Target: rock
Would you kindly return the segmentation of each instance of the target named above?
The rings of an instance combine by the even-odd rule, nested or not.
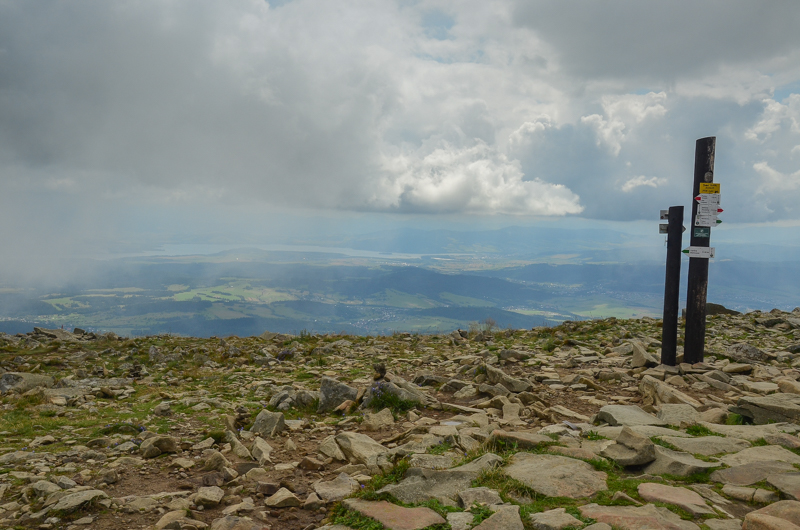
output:
[[[252,460],[253,458],[250,452],[239,440],[235,433],[229,430],[225,432],[225,441],[231,445],[231,450],[233,454],[242,459],[247,460]]]
[[[224,468],[230,467],[231,465],[230,461],[227,460],[224,455],[217,451],[213,451],[208,454],[205,460],[203,471],[220,471]]]
[[[372,414],[366,414],[362,423],[363,428],[368,431],[379,431],[391,427],[394,423],[394,418],[390,409],[389,408],[385,408],[379,412]]]
[[[271,412],[267,410],[262,410],[257,416],[250,430],[251,432],[259,434],[262,437],[273,437],[281,433],[285,428],[285,421],[283,413],[279,412]]]
[[[501,442],[507,447],[516,447],[520,449],[532,449],[540,447],[544,445],[553,443],[553,439],[547,436],[530,432],[508,432],[501,430],[493,430],[489,438],[489,444]]]
[[[742,363],[748,364],[754,361],[763,361],[768,360],[767,356],[759,349],[749,344],[743,343],[737,343],[728,347],[725,354],[728,357],[732,360]]]
[[[517,453],[511,457],[509,465],[503,469],[506,475],[521,482],[540,494],[552,497],[566,497],[575,498],[590,497],[599,491],[605,490],[607,474],[595,470],[586,462],[562,456],[525,453]]]
[[[631,342],[633,350],[633,356],[631,360],[631,368],[644,367],[654,367],[659,365],[660,361],[653,355],[647,351],[645,345],[641,343],[641,341],[635,340]]]
[[[355,401],[358,394],[358,390],[329,377],[323,377],[320,386],[320,393],[319,404],[316,412],[319,414],[331,411],[335,409],[347,400]]]
[[[692,454],[700,454],[705,456],[709,456],[724,453],[734,453],[750,447],[750,443],[745,440],[734,438],[714,436],[705,436],[694,438],[663,436],[660,439],[676,447],[680,450]]]
[[[671,486],[655,483],[641,483],[638,487],[638,492],[641,497],[647,501],[652,502],[661,502],[675,505],[687,511],[696,517],[702,515],[713,515],[716,513],[708,507],[702,497],[695,492],[685,488]]]
[[[767,477],[767,483],[778,489],[784,496],[786,498],[797,501],[800,501],[800,473],[796,472],[791,473],[787,473],[771,475]]]
[[[445,519],[429,508],[425,507],[407,508],[395,505],[385,501],[368,501],[360,499],[348,499],[343,502],[350,509],[356,511],[367,517],[374,519],[390,530],[419,530],[433,525],[446,523]]]
[[[775,462],[773,461],[786,462],[792,464],[800,464],[800,456],[780,446],[760,446],[748,448],[733,454],[726,455],[720,458],[721,462],[731,467],[746,464],[757,462]]]
[[[341,500],[350,495],[354,492],[359,489],[360,484],[345,473],[340,473],[335,479],[325,482],[317,482],[313,485],[314,491],[318,494],[320,498],[328,502],[333,502]]]
[[[154,407],[153,414],[160,416],[169,416],[173,413],[170,404],[167,402],[162,402]]]
[[[751,418],[756,425],[760,425],[778,422],[800,422],[800,395],[794,394],[779,393],[765,396],[743,396],[738,400],[735,412]]]
[[[388,452],[389,450],[368,436],[362,434],[351,432],[344,432],[335,436],[335,441],[346,458],[353,464],[376,465],[376,458],[380,455]]]
[[[271,462],[270,454],[274,449],[265,440],[258,436],[256,436],[251,447],[251,455],[257,460],[259,464],[263,466]]]
[[[449,512],[446,517],[447,522],[450,526],[451,530],[471,530],[473,525],[474,515],[469,512]]]
[[[634,466],[646,464],[656,459],[655,444],[648,438],[635,432],[626,426],[617,438],[615,443],[608,446],[601,450],[600,455],[613,460],[622,466]]]
[[[447,469],[453,466],[453,455],[412,454],[409,458],[409,464],[411,467],[428,469]]]
[[[172,528],[184,528],[191,525],[198,529],[207,527],[207,525],[201,521],[190,519],[186,517],[186,510],[173,510],[163,515],[154,526],[156,530],[160,530]]]
[[[153,458],[165,453],[174,453],[180,450],[178,439],[167,435],[155,435],[144,440],[139,447],[139,449],[144,458]]]
[[[500,506],[495,513],[481,523],[473,528],[473,530],[525,530],[519,514],[519,506],[513,505],[511,506]]]
[[[518,393],[530,390],[533,386],[530,382],[511,377],[501,370],[490,365],[483,364],[482,367],[485,371],[487,379],[491,384],[499,384],[506,388],[510,392]]]
[[[718,463],[706,462],[695,458],[688,453],[674,451],[660,446],[656,446],[656,460],[643,469],[645,473],[653,475],[662,475],[666,474],[684,477],[697,473],[700,473],[721,466]]]
[[[55,504],[50,507],[50,513],[57,513],[68,514],[77,510],[84,505],[100,499],[107,498],[107,494],[100,490],[92,489],[82,491],[65,495],[58,500]]]
[[[694,407],[690,405],[684,404],[665,403],[661,407],[657,415],[658,418],[666,422],[668,425],[680,427],[682,425],[692,425],[697,423],[700,415]]]
[[[426,501],[430,499],[437,499],[452,503],[460,492],[470,488],[473,480],[483,471],[496,467],[502,462],[502,458],[492,453],[488,453],[469,463],[458,467],[445,470],[433,470],[417,468],[412,468],[408,470],[404,479],[397,484],[391,484],[380,489],[377,493],[388,493],[402,502],[409,503],[417,503]]]
[[[199,505],[206,506],[214,506],[220,503],[220,502],[224,496],[224,490],[216,486],[212,486],[210,487],[203,487],[199,488],[195,496],[194,502]]]
[[[469,488],[458,493],[458,504],[467,511],[474,505],[495,505],[504,504],[498,492],[489,488],[483,487],[477,487],[475,488]]]
[[[790,394],[800,394],[800,382],[791,380],[784,379],[777,382],[780,392]]]
[[[608,405],[601,408],[597,415],[597,421],[602,421],[614,426],[618,425],[623,426],[648,425],[662,426],[668,423],[652,415],[647,413],[635,405]]]
[[[703,405],[693,398],[663,382],[646,374],[642,379],[639,385],[639,389],[643,396],[643,403],[646,405],[651,404],[655,405],[668,404],[684,404],[689,405],[695,408],[699,408]]]
[[[626,530],[648,530],[652,529],[667,530],[699,530],[698,526],[691,522],[682,520],[678,515],[663,507],[659,507],[649,504],[640,507],[628,506],[601,506],[593,503],[578,507],[582,516]]]
[[[14,392],[23,393],[37,387],[52,387],[54,383],[53,377],[39,374],[35,374],[24,372],[7,372],[0,375],[0,393]]]
[[[742,521],[738,519],[706,519],[704,522],[709,529],[710,530],[741,530],[742,526]]]
[[[209,530],[263,530],[264,526],[246,517],[239,517],[231,515],[228,515],[224,517],[216,519],[211,523]]]
[[[276,493],[264,500],[266,506],[274,508],[295,507],[300,506],[302,503],[292,492],[285,488],[280,488]]]
[[[794,530],[790,525],[800,528],[800,502],[792,500],[786,500],[777,502],[765,507],[747,514],[741,530]],[[761,516],[765,516],[778,520],[762,519]],[[763,526],[766,524],[771,524],[774,526]]]
[[[331,435],[323,440],[318,448],[320,454],[338,461],[346,461],[347,458],[335,440],[335,436]]]
[[[698,421],[707,423],[716,424],[725,424],[727,420],[728,416],[727,410],[720,408],[711,408],[699,414]]]
[[[373,399],[379,398],[383,395],[390,395],[404,401],[418,405],[424,405],[432,400],[423,392],[401,378],[394,376],[393,380],[389,382],[382,380],[374,382],[365,394],[362,403],[363,408],[370,407]]]
[[[583,522],[567,513],[564,507],[533,514],[530,517],[532,527],[537,530],[560,530],[568,527],[573,528],[578,528],[582,526]]]
[[[757,462],[739,465],[724,469],[714,471],[710,477],[712,481],[741,486],[745,486],[758,483],[764,480],[769,476],[781,473],[787,473],[796,471],[795,467],[789,463],[776,461],[772,462],[766,461],[764,462]]]

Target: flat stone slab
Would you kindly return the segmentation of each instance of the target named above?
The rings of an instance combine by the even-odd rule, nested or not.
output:
[[[597,415],[597,420],[607,422],[609,425],[616,426],[655,425],[660,427],[668,424],[664,421],[634,405],[608,405],[601,408]]]
[[[771,445],[767,446],[752,447],[733,454],[726,455],[720,458],[720,461],[731,467],[739,465],[757,462],[768,462],[773,461],[786,462],[792,464],[800,463],[800,456],[780,446]]]
[[[792,500],[779,501],[758,510],[749,513],[745,518],[745,524],[752,523],[753,515],[757,519],[762,515],[784,521],[796,526],[800,527],[800,502]],[[753,526],[745,526],[742,528],[768,528],[770,527],[751,525]],[[791,526],[787,525],[782,525],[789,530],[793,530]],[[773,528],[781,528],[779,525]]]
[[[513,505],[499,507],[495,513],[478,525],[471,530],[525,530],[519,514],[519,506]]]
[[[704,422],[700,422],[700,425],[704,426],[710,430],[728,437],[733,437],[747,440],[753,442],[762,438],[769,434],[777,434],[784,430],[785,424],[753,425],[728,425],[716,424]]]
[[[641,497],[647,501],[652,502],[661,502],[675,505],[687,511],[695,516],[704,515],[714,515],[715,513],[706,504],[704,499],[697,493],[686,488],[670,486],[658,483],[641,483],[638,487],[638,492]]]
[[[696,438],[690,438],[670,436],[664,436],[660,439],[670,444],[683,451],[693,454],[700,454],[706,456],[724,453],[733,453],[738,452],[750,447],[751,445],[748,441],[741,439],[728,437],[710,436],[704,436]]]
[[[755,424],[760,425],[775,422],[796,422],[800,421],[800,395],[788,393],[778,393],[769,395],[753,397],[749,396],[741,397],[737,403],[737,408],[743,410],[743,414],[750,416]],[[770,383],[761,383],[761,385],[773,385],[777,391],[777,385]],[[750,383],[751,386],[756,383]]]
[[[606,481],[607,477],[606,473],[597,471],[588,463],[578,460],[562,456],[526,453],[517,453],[511,457],[509,465],[504,468],[504,473],[508,476],[521,482],[540,494],[552,497],[560,497],[579,498],[590,497],[600,491],[607,489]]]
[[[583,522],[567,513],[563,507],[543,512],[532,514],[530,518],[533,527],[538,530],[560,530],[567,527],[574,528],[580,528],[583,524]]]
[[[630,506],[602,506],[592,503],[578,508],[583,516],[594,519],[601,523],[605,523],[624,530],[700,530],[698,526],[691,522],[682,520],[678,515],[665,508],[648,504],[640,507]]]
[[[529,432],[507,432],[503,430],[494,430],[491,434],[491,441],[501,441],[508,445],[514,445],[520,449],[536,448],[544,444],[552,443],[555,441],[548,436]]]
[[[484,470],[488,470],[501,464],[502,457],[489,453],[465,465],[445,470],[436,470],[417,468],[409,468],[404,479],[397,484],[390,484],[380,489],[377,493],[388,493],[403,503],[416,503],[434,499],[455,501],[457,494],[471,487],[471,482]]]
[[[650,425],[636,425],[629,428],[637,433],[650,438],[656,436],[670,436],[691,438],[693,435],[680,431],[676,431],[670,428]],[[597,430],[598,434],[607,438],[615,440],[621,433],[623,426],[615,426],[611,427],[602,427]]]
[[[437,524],[445,524],[446,520],[434,511],[426,507],[406,508],[384,501],[368,501],[360,499],[348,499],[343,502],[347,507],[379,522],[390,530],[419,530]]]
[[[789,473],[798,470],[789,463],[775,461],[777,462],[758,462],[740,465],[715,471],[710,476],[711,480],[725,484],[744,486],[755,484],[764,480],[769,476],[782,473]]]
[[[340,473],[335,479],[324,482],[318,482],[313,485],[313,489],[319,496],[323,500],[330,502],[338,501],[343,499],[351,494],[359,488],[359,483],[355,480],[345,473]]]
[[[688,453],[675,451],[660,446],[656,446],[656,460],[645,467],[644,471],[649,474],[661,475],[666,474],[681,476],[688,476],[696,473],[700,473],[719,466],[721,464],[708,462],[697,459]]]
[[[700,415],[693,406],[686,404],[662,404],[657,416],[660,419],[666,422],[670,425],[680,427],[682,423],[695,424],[698,420]]]
[[[791,473],[777,474],[768,476],[766,480],[771,485],[776,488],[786,497],[792,500],[800,501],[800,472],[793,472]]]

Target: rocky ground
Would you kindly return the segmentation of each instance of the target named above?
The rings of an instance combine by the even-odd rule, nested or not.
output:
[[[341,336],[323,335],[235,337],[204,339],[161,336],[134,338],[40,329],[26,335],[0,337],[0,528],[83,529],[165,528],[170,529],[470,529],[800,529],[800,311],[709,316],[705,363],[668,367],[659,364],[660,322],[652,319],[567,322],[553,329],[460,331],[445,335]]]

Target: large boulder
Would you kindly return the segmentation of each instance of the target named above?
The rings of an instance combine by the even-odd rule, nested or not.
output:
[[[273,412],[266,410],[262,410],[257,416],[250,430],[251,432],[256,433],[265,438],[268,437],[273,437],[280,434],[285,428],[285,421],[283,413],[279,412]]]
[[[155,435],[157,436],[152,436],[143,441],[139,447],[140,451],[145,458],[153,458],[165,453],[176,453],[180,448],[178,439],[167,435]]]
[[[735,361],[743,363],[749,363],[753,361],[759,361],[763,362],[769,360],[768,356],[756,347],[746,343],[737,343],[728,347],[725,353],[726,356]]]
[[[497,384],[501,385],[511,392],[517,393],[527,391],[533,388],[533,386],[529,381],[513,378],[498,368],[485,364],[481,366],[485,373],[488,381],[492,384]]]
[[[358,390],[334,379],[329,377],[323,377],[321,382],[319,394],[319,403],[317,413],[323,413],[333,410],[346,401],[357,399]]]

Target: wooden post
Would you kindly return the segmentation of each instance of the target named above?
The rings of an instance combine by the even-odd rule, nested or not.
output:
[[[679,301],[679,293],[681,258],[681,253],[684,210],[684,206],[673,206],[669,208],[667,242],[666,272],[663,317],[662,324],[662,340],[661,361],[663,365],[676,366]]]
[[[690,258],[689,262],[684,353],[684,362],[692,364],[702,362],[704,358],[704,350],[709,259],[705,258]],[[692,194],[692,208],[690,245],[694,247],[710,247],[710,237],[696,237],[694,228],[698,205],[694,198],[700,194],[700,183],[710,183],[714,181],[715,136],[696,140],[696,146],[693,189]]]

